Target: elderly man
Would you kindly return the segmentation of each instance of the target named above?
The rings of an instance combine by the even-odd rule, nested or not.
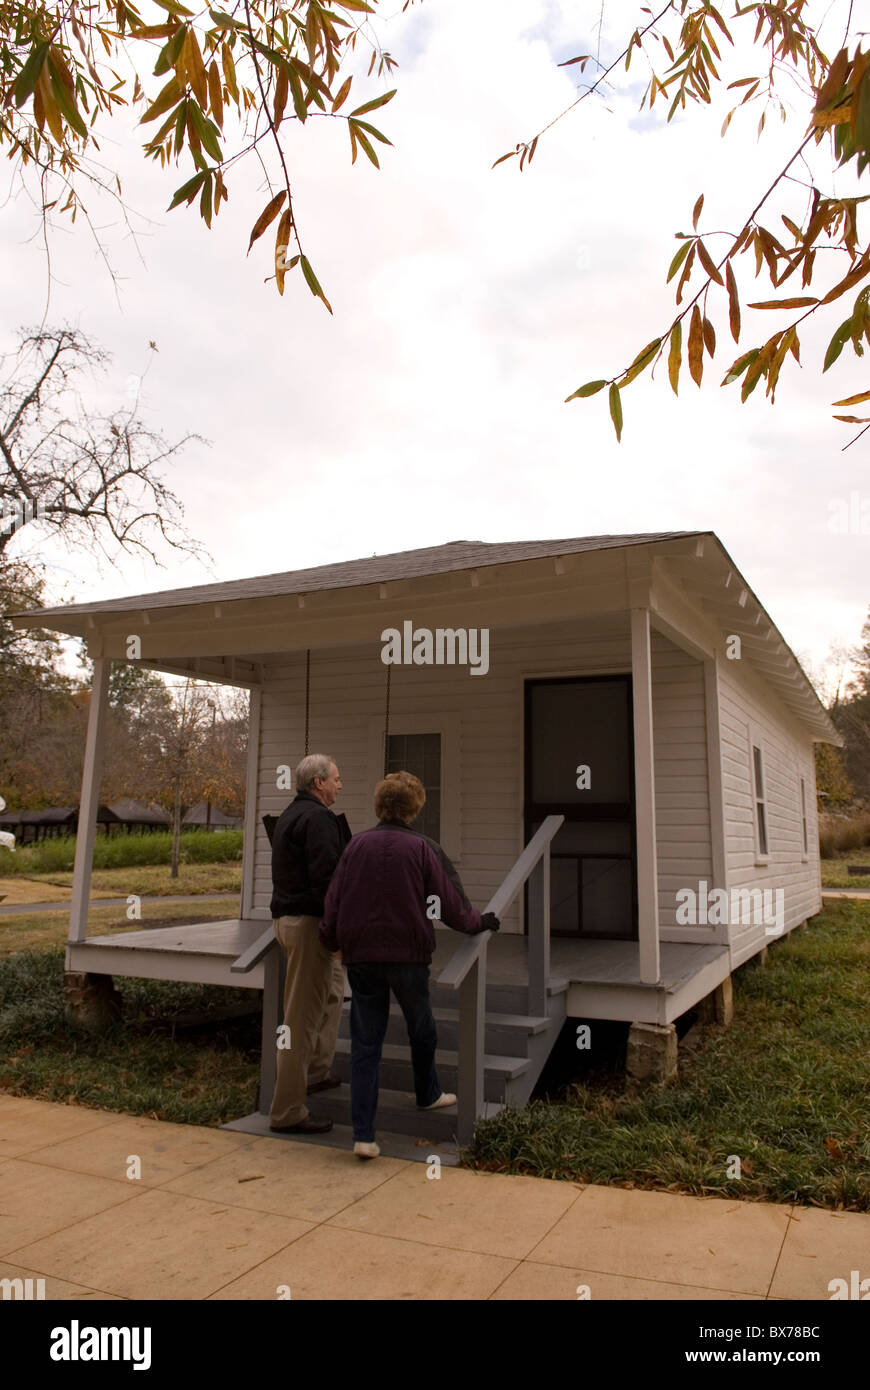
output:
[[[280,1047],[277,1054],[277,1079],[270,1115],[270,1128],[282,1132],[320,1133],[332,1129],[332,1120],[314,1116],[307,1108],[306,1095],[340,1085],[340,1079],[331,1072],[344,994],[344,970],[340,958],[333,958],[317,937],[326,894],[345,845],[352,838],[345,818],[330,811],[342,787],[338,768],[330,756],[315,753],[302,759],[295,770],[296,796],[278,819],[272,838],[273,895],[271,909],[276,936],[286,955],[284,1023],[289,1030],[289,1046]]]

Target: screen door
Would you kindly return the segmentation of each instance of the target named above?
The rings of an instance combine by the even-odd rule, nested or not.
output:
[[[526,682],[525,736],[525,830],[527,843],[548,814],[563,814],[566,820],[551,845],[551,934],[597,938],[637,939],[637,912],[631,676],[619,676],[534,680]]]

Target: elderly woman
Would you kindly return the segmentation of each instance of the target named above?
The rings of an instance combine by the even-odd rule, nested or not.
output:
[[[436,943],[433,925],[427,913],[427,901],[434,896],[441,902],[437,917],[452,929],[470,934],[499,929],[498,918],[471,907],[455,869],[438,844],[410,827],[425,803],[425,791],[419,779],[405,771],[388,775],[376,786],[374,803],[379,825],[353,837],[345,849],[327,894],[318,936],[327,950],[341,952],[351,988],[351,1104],[355,1153],[363,1159],[379,1155],[375,1132],[381,1052],[388,1024],[391,989],[401,1007],[409,1033],[417,1106],[424,1111],[454,1104],[457,1096],[441,1091],[434,1062],[438,1037],[429,999],[429,967]]]

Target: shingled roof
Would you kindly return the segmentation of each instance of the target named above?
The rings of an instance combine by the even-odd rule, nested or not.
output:
[[[710,533],[678,531],[674,532],[584,537],[569,539],[488,543],[477,541],[463,541],[274,574],[137,595],[124,598],[30,610],[32,616],[52,617],[120,612],[143,608],[151,609],[330,590],[418,577],[552,556],[655,543]]]

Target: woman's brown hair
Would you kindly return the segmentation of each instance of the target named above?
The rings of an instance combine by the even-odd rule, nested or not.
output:
[[[418,815],[426,800],[425,790],[420,779],[406,771],[389,774],[377,784],[374,796],[374,809],[379,820],[395,820],[409,823]]]

